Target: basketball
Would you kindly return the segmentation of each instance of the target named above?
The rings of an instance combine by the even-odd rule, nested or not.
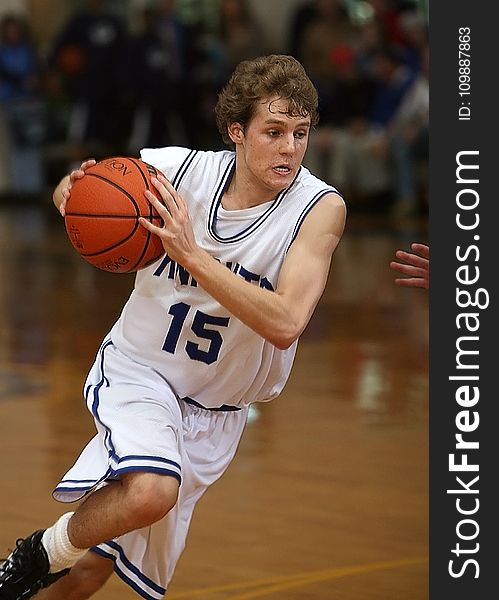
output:
[[[111,157],[97,163],[85,171],[85,176],[74,182],[66,207],[65,222],[66,231],[73,246],[83,259],[92,265],[105,271],[116,273],[126,273],[138,271],[160,257],[165,252],[160,239],[140,225],[138,217],[143,217],[158,226],[162,226],[162,219],[143,194],[148,189],[160,199],[160,194],[150,181],[150,177],[159,173],[156,168],[138,159],[127,157]]]

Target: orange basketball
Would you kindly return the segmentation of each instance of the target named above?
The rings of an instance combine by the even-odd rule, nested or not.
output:
[[[67,233],[74,248],[87,262],[100,269],[116,273],[134,272],[146,266],[165,253],[160,239],[139,224],[138,217],[144,217],[157,226],[162,226],[162,219],[144,196],[145,190],[149,189],[160,199],[160,195],[150,181],[150,176],[157,176],[158,172],[156,168],[138,159],[127,157],[110,157],[99,162],[85,171],[85,176],[74,182],[66,207],[65,224]]]

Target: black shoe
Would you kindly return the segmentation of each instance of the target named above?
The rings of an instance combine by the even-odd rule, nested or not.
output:
[[[24,600],[32,597],[41,589],[47,587],[68,573],[70,569],[66,569],[52,574],[48,572],[50,567],[46,551],[41,542],[44,530],[38,530],[26,538],[17,540],[16,547],[10,555],[0,566],[0,600]]]

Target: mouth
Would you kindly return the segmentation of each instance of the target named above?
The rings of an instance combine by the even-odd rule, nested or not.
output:
[[[284,165],[279,165],[275,166],[272,170],[280,175],[289,175],[292,171],[291,167],[288,165],[286,165],[282,164]]]

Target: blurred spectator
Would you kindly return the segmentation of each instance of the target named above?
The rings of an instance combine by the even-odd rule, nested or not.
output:
[[[15,195],[35,195],[41,192],[44,184],[43,162],[41,152],[41,145],[45,139],[46,129],[45,114],[40,82],[40,71],[36,52],[23,19],[13,14],[8,14],[0,21],[0,110],[7,136],[7,150],[9,165],[9,187]]]
[[[223,48],[225,67],[224,84],[237,64],[243,60],[254,58],[267,52],[268,48],[265,36],[250,10],[247,0],[220,0],[220,21],[219,38]]]
[[[122,98],[125,48],[127,33],[126,27],[122,20],[107,9],[105,0],[85,0],[83,7],[72,15],[56,37],[49,61],[51,68],[62,78],[68,92],[71,104],[67,135],[71,154],[71,161],[78,163],[85,157],[111,151],[122,139],[124,129],[122,120],[123,116]]]
[[[349,198],[352,208],[361,203],[379,204],[382,199],[384,206],[391,183],[390,173],[387,161],[387,149],[382,133],[372,127],[370,120],[374,104],[375,94],[375,83],[361,70],[354,52],[350,46],[343,44],[333,49],[330,55],[331,64],[334,68],[332,91],[327,103],[321,106],[321,120],[316,131],[312,132],[309,147],[305,159],[305,165],[324,179],[332,183]]]
[[[127,74],[129,89],[129,100],[133,108],[133,122],[128,147],[132,154],[144,146],[189,145],[187,120],[190,112],[189,105],[193,83],[192,79],[195,65],[196,39],[195,32],[185,25],[177,16],[175,10],[175,0],[160,0],[150,4],[142,11],[143,27],[139,34],[130,39]]]
[[[334,143],[330,137],[331,129],[323,127],[328,121],[335,120],[330,111],[335,111],[335,105],[339,100],[339,93],[336,66],[330,58],[336,47],[343,47],[350,46],[357,30],[350,19],[343,0],[315,0],[299,6],[291,23],[291,42],[294,47],[295,56],[301,61],[317,90],[319,98],[319,109],[321,117],[321,133],[312,143],[313,148],[308,150],[308,160],[310,165],[319,170],[329,158],[327,148]],[[303,23],[298,24],[298,18],[306,17]],[[316,172],[324,172],[324,168]],[[330,169],[325,166],[326,172]]]
[[[309,76],[317,87],[319,96],[326,92],[334,70],[330,60],[330,54],[334,47],[340,44],[350,44],[355,35],[356,31],[341,0],[315,0],[315,16],[311,18],[301,34],[301,42],[297,50],[297,56],[304,66]]]
[[[386,46],[385,38],[382,27],[378,21],[373,18],[358,26],[357,32],[353,42],[353,47],[356,54],[359,67],[366,73],[369,71],[371,56]]]
[[[291,16],[288,39],[288,52],[302,62],[301,52],[303,40],[303,35],[310,23],[312,23],[317,17],[317,5],[316,0],[309,0],[297,6]]]
[[[226,83],[235,66],[242,60],[249,59],[268,53],[270,49],[262,29],[251,11],[247,0],[220,0],[217,27],[212,31],[207,32],[204,43],[205,60],[200,77],[203,87],[203,109],[205,126],[210,133],[210,138],[209,146],[220,146],[220,137],[214,119],[214,108],[219,92]]]
[[[367,121],[372,109],[374,97],[374,82],[365,75],[359,67],[354,50],[347,44],[339,44],[332,49],[329,57],[331,64],[334,69],[331,88],[332,93],[328,103],[321,106],[321,117],[320,122],[321,126],[330,125],[334,127],[349,127],[355,122],[359,120]]]
[[[400,45],[403,41],[403,34],[400,27],[400,15],[407,7],[409,3],[405,0],[368,0],[374,10],[374,20],[380,29],[384,42],[389,46]]]
[[[394,183],[390,126],[406,94],[414,81],[414,74],[403,64],[398,53],[392,48],[377,48],[369,58],[368,71],[360,70],[354,54],[346,52],[341,46],[330,54],[331,63],[335,69],[334,81],[337,90],[342,90],[345,100],[341,100],[333,94],[330,99],[332,112],[336,111],[335,104],[346,106],[350,112],[346,121],[337,120],[332,128],[322,126],[312,135],[309,149],[304,163],[316,171],[322,165],[322,177],[336,186],[351,199],[352,207],[358,206],[373,211],[384,211],[393,201]],[[399,153],[400,166],[403,160],[403,149]]]
[[[374,125],[382,128],[386,128],[394,117],[404,97],[415,78],[415,73],[406,66],[400,53],[396,47],[387,47],[377,50],[370,58],[370,69],[376,85],[376,91],[371,120]]]
[[[422,186],[421,182],[426,183],[429,154],[429,49],[427,45],[422,54],[421,70],[410,86],[391,122],[388,133],[390,140],[394,171],[396,201],[393,213],[397,216],[412,216],[417,215],[421,199],[428,201],[420,192],[427,186]]]
[[[401,48],[404,61],[413,71],[418,72],[423,68],[424,54],[425,50],[429,43],[427,23],[425,17],[419,12],[414,10],[412,11],[406,11],[401,14],[399,22],[403,38],[402,37]]]

